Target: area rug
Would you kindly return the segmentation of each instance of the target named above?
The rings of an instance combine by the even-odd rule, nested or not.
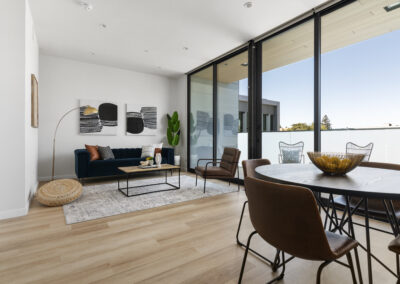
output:
[[[195,185],[195,178],[189,176],[181,175],[181,188],[177,190],[160,192],[131,197],[127,197],[117,190],[118,186],[116,182],[109,183],[105,184],[91,185],[84,186],[82,196],[77,200],[69,204],[63,206],[66,224],[72,224],[125,213],[142,210],[192,200],[214,196],[231,192],[237,191],[237,185],[233,184],[229,187],[227,182],[220,184],[207,181],[206,194],[203,193],[203,180],[199,178],[197,188]],[[170,188],[169,185],[165,185],[147,186],[129,190],[129,194],[133,194]],[[160,183],[164,181],[164,178],[151,178],[149,179],[136,180],[131,179],[128,186],[138,186],[153,183]],[[178,184],[178,176],[168,177],[168,182],[174,184]],[[126,184],[121,182],[121,187]]]

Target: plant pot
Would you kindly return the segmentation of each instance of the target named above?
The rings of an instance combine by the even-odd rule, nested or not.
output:
[[[181,159],[180,155],[175,155],[174,158],[174,165],[179,166],[180,166],[180,157]]]

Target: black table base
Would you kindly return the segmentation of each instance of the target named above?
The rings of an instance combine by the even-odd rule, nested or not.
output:
[[[118,191],[119,191],[127,197],[139,196],[142,195],[160,192],[176,190],[180,189],[181,184],[180,179],[180,175],[181,171],[179,167],[178,172],[178,185],[175,185],[168,182],[168,171],[172,170],[170,169],[163,169],[150,171],[153,172],[164,171],[165,173],[165,181],[160,183],[147,184],[143,185],[135,186],[129,186],[129,181],[130,177],[135,173],[126,173],[126,187],[120,187],[120,179],[118,179]],[[164,184],[170,186],[171,188],[159,190],[148,191],[141,193],[133,194],[129,194],[129,189],[148,187],[149,186],[162,185]],[[144,172],[139,172],[142,173]]]

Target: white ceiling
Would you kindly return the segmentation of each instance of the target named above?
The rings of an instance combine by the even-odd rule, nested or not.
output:
[[[245,8],[243,4],[249,0],[85,0],[95,7],[89,12],[79,5],[80,0],[29,0],[41,51],[43,54],[59,56],[82,61],[113,66],[121,68],[173,77],[184,73],[293,18],[326,1],[324,0],[252,0],[253,8]],[[107,28],[102,28],[100,24],[106,24]]]

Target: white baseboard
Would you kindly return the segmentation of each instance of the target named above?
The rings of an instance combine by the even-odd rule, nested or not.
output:
[[[56,174],[55,179],[72,179],[76,178],[76,176],[72,174],[68,175],[57,175]],[[49,181],[51,180],[51,176],[45,176],[43,177],[39,177],[38,180],[41,181]]]
[[[29,202],[24,208],[14,209],[2,211],[0,211],[0,220],[2,219],[6,219],[18,217],[27,215],[29,208]]]

